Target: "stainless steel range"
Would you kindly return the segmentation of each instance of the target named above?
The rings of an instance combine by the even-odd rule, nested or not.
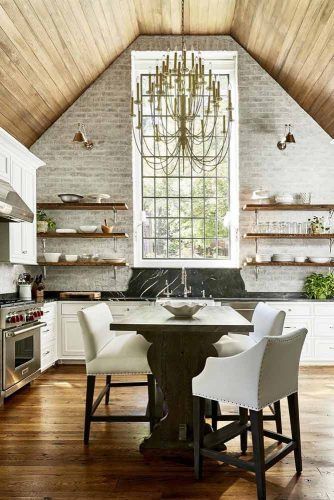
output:
[[[41,327],[45,325],[41,320],[43,315],[42,304],[37,304],[33,301],[26,301],[18,299],[10,300],[0,301],[0,323],[1,345],[0,344],[1,356],[0,384],[2,398],[10,395],[34,379],[40,372],[40,333]]]

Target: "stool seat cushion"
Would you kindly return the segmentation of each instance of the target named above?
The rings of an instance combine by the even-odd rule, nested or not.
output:
[[[91,375],[104,374],[130,374],[137,373],[150,374],[151,372],[147,359],[147,353],[148,349],[151,344],[145,340],[143,336],[135,333],[129,333],[123,335],[114,337],[99,351],[94,359],[86,363],[87,374]]]
[[[256,343],[253,338],[247,335],[230,333],[230,334],[224,336],[216,343],[214,345],[215,348],[219,357],[227,357],[236,355],[252,347]]]

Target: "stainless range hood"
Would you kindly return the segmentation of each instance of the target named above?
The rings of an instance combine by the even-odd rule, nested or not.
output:
[[[0,222],[28,222],[32,223],[34,219],[34,214],[19,195],[9,183],[5,181],[0,179]]]

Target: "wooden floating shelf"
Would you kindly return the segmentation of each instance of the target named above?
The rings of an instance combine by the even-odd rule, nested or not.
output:
[[[37,209],[60,210],[104,210],[121,211],[128,210],[128,207],[126,203],[118,203],[113,203],[37,203]]]
[[[325,211],[334,210],[334,204],[246,204],[242,207],[244,211],[254,211],[258,210],[265,211],[271,211],[275,210],[280,211],[290,210],[303,211],[311,211],[309,210],[318,211]]]
[[[116,239],[127,238],[130,236],[126,233],[71,233],[65,233],[49,232],[44,233],[37,233],[37,236],[41,238],[90,238],[105,239],[103,238],[110,239]]]
[[[49,262],[38,262],[38,265],[42,266],[63,267],[107,267],[105,266],[112,267],[127,267],[129,264],[125,262],[121,263],[113,262],[98,262],[93,261],[85,262],[84,261],[72,262],[71,262],[62,261],[53,263]]]
[[[265,239],[334,239],[334,234],[330,233],[310,234],[300,234],[278,233],[246,233],[242,238],[249,239],[254,239],[258,238]]]
[[[293,262],[276,262],[270,261],[272,262],[266,262],[258,263],[254,262],[248,263],[244,263],[245,268],[246,267],[250,266],[251,267],[266,267],[275,266],[280,267],[284,266],[305,267],[332,267],[334,266],[334,262],[323,263],[319,263],[305,262],[301,263]]]

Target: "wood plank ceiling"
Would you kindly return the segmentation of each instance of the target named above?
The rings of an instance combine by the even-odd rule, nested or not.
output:
[[[0,126],[29,147],[79,96],[139,34],[180,34],[181,13],[180,0],[0,0]],[[229,34],[248,51],[319,124],[330,135],[334,138],[334,0],[185,0],[185,31],[189,34]]]

